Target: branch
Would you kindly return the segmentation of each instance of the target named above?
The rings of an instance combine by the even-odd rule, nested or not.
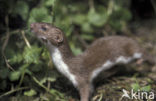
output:
[[[89,0],[88,4],[89,2],[89,8],[91,9],[95,9],[94,6],[94,0]]]
[[[109,16],[112,14],[114,7],[114,1],[112,0],[110,0],[108,4],[108,8],[107,13]]]
[[[25,33],[22,29],[21,34],[22,32],[22,36],[26,44],[30,49],[31,47],[31,46],[28,40],[25,35]]]
[[[32,76],[33,80],[41,87],[45,89],[45,90],[51,94],[49,89],[41,83],[40,84],[40,80],[39,82],[36,77]]]
[[[13,93],[21,90],[28,89],[30,87],[20,87],[22,88],[18,88],[7,92],[1,95],[0,96],[1,99],[3,97],[9,95]]]
[[[156,4],[155,0],[151,0],[151,3],[154,9],[154,10],[156,14]]]
[[[6,29],[6,38],[2,46],[2,55],[5,61],[7,67],[12,70],[14,71],[14,69],[9,65],[11,64],[9,64],[4,52],[9,41],[10,36],[9,23],[8,15],[6,15],[5,19],[5,23],[7,28]]]

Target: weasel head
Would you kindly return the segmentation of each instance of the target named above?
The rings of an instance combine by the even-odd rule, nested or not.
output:
[[[30,26],[31,30],[39,40],[42,40],[40,41],[46,45],[50,45],[57,46],[62,44],[64,39],[63,32],[58,28],[48,23],[32,23]]]

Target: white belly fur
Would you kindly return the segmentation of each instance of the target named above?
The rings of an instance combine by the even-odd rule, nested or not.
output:
[[[70,80],[74,85],[75,86],[77,86],[77,82],[75,78],[75,74],[74,76],[69,70],[69,68],[67,64],[65,64],[62,58],[60,51],[56,48],[54,50],[53,48],[53,53],[51,54],[52,58],[53,61],[55,65],[59,72],[60,72]]]
[[[142,54],[140,53],[136,53],[131,57],[127,57],[121,56],[116,59],[116,61],[112,61],[108,60],[100,67],[94,70],[91,76],[91,81],[101,72],[105,70],[109,69],[116,64],[123,63],[124,64],[128,63],[133,60],[136,59],[141,58]]]
[[[72,74],[69,70],[69,68],[67,64],[63,62],[65,61],[63,61],[60,51],[55,47],[53,46],[50,48],[53,52],[51,54],[52,59],[55,65],[59,72],[60,72],[65,76],[73,83],[75,87],[77,86],[77,82],[74,74]],[[116,61],[112,61],[108,60],[100,67],[94,70],[91,76],[91,81],[102,71],[109,69],[115,65],[116,64],[120,63],[124,63],[124,64],[128,63],[134,59],[136,59],[141,58],[142,54],[140,53],[136,53],[131,57],[127,57],[121,56],[116,59]]]

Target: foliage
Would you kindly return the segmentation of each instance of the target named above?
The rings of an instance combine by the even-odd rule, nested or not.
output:
[[[138,91],[144,91],[149,92],[151,90],[151,86],[149,85],[143,87],[139,87],[141,86],[137,83],[135,83],[131,85],[132,89],[137,92]]]
[[[25,0],[1,0],[0,10],[4,10],[0,16],[2,24],[0,24],[1,28],[2,37],[0,37],[0,47],[5,53],[1,55],[6,57],[7,61],[4,60],[3,57],[0,57],[0,91],[1,89],[0,95],[6,92],[18,90],[21,87],[28,87],[27,90],[23,90],[22,94],[26,96],[34,96],[40,93],[40,97],[43,101],[43,96],[41,96],[44,92],[44,90],[49,93],[53,96],[53,98],[46,96],[48,100],[52,99],[52,101],[69,101],[64,98],[64,94],[53,88],[54,87],[48,88],[49,82],[54,83],[59,76],[54,69],[50,70],[53,66],[50,59],[49,54],[45,47],[38,42],[31,34],[29,27],[31,23],[36,22],[46,22],[51,23],[59,27],[64,31],[66,35],[69,40],[69,43],[73,51],[76,55],[82,52],[83,48],[82,43],[76,36],[76,32],[85,43],[89,43],[95,39],[95,37],[106,35],[105,33],[110,34],[114,32],[122,32],[126,26],[127,22],[131,19],[131,14],[128,8],[123,6],[125,2],[114,0],[100,0],[96,1],[90,0],[86,1],[80,0],[75,1],[71,0]],[[7,38],[7,33],[9,33],[10,38],[6,48],[2,49],[3,45]],[[11,70],[6,63],[8,63],[15,70]],[[136,88],[136,85],[131,86]],[[141,89],[148,89],[148,87]]]

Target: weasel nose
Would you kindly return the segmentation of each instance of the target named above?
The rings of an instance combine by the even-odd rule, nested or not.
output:
[[[31,30],[32,29],[35,27],[35,23],[32,23],[30,26]]]

